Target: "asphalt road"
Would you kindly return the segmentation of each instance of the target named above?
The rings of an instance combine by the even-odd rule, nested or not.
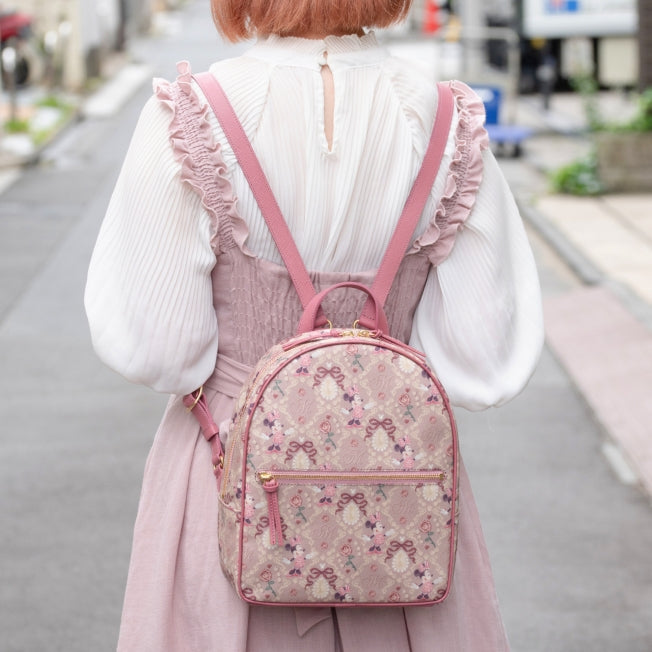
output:
[[[101,365],[92,352],[83,312],[82,295],[90,252],[135,121],[150,92],[145,86],[114,116],[79,123],[44,158],[42,164],[27,170],[0,198],[0,632],[0,649],[7,652],[67,651],[72,652],[114,650],[143,465],[166,398],[127,383]],[[640,652],[652,650],[652,514],[647,500],[636,488],[622,485],[600,452],[605,435],[555,359],[546,350],[538,370],[523,394],[503,408],[477,414],[459,413],[462,450],[482,516],[508,633],[515,652],[571,652],[597,649]],[[175,61],[186,57],[198,70],[237,51],[222,45],[212,31],[206,2],[193,2],[169,24],[169,34],[135,43],[136,57],[152,66],[153,74],[173,78]],[[532,238],[546,296],[566,291],[579,282],[533,232]],[[504,170],[513,184],[541,184],[541,179],[523,162],[506,161]]]

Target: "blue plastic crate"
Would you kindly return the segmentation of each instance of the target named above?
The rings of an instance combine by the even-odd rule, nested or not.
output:
[[[500,111],[502,100],[502,91],[499,87],[491,86],[478,86],[474,85],[472,88],[480,98],[484,104],[486,115],[486,125],[499,124]]]

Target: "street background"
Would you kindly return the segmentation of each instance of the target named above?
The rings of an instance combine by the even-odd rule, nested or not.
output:
[[[581,102],[571,95],[554,95],[548,112],[535,95],[519,99],[517,119],[534,130],[521,158],[499,159],[521,206],[541,274],[549,342],[528,388],[507,406],[475,414],[458,411],[462,450],[483,522],[507,630],[515,652],[569,652],[599,649],[627,652],[649,652],[652,648],[652,519],[649,496],[652,485],[649,398],[652,351],[652,269],[651,196],[644,194],[581,199],[550,195],[546,172],[587,149]],[[82,304],[86,270],[97,232],[139,111],[151,93],[151,76],[175,77],[175,62],[187,58],[198,72],[215,60],[242,52],[247,45],[227,46],[215,35],[206,0],[197,0],[161,18],[157,33],[133,39],[126,59],[109,82],[88,100],[85,113],[39,153],[37,165],[0,170],[0,443],[0,649],[6,652],[115,650],[133,527],[144,463],[167,398],[129,384],[101,365],[92,351]],[[387,35],[388,45],[410,65],[418,65],[439,78],[444,67],[456,66],[433,44]],[[613,112],[621,111],[619,95],[604,97]]]

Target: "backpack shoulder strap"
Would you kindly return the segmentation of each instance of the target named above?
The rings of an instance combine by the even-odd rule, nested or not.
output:
[[[450,130],[454,109],[454,99],[450,84],[438,83],[438,103],[435,120],[429,143],[420,169],[383,258],[372,286],[372,292],[383,307],[398,270],[423,211],[442,161]],[[372,320],[373,306],[369,299],[364,307],[360,322],[365,326]]]
[[[224,91],[213,75],[208,72],[193,75],[215,113],[253,193],[299,296],[302,306],[305,308],[316,293],[310,278],[266,177],[238,118]]]
[[[297,291],[304,309],[316,293],[315,289],[263,171],[238,118],[221,86],[212,74],[205,72],[194,76],[217,117],[243,171]],[[440,83],[438,108],[433,129],[423,162],[386,251],[371,290],[379,301],[379,305],[384,305],[401,262],[424,207],[438,171],[448,138],[454,107],[454,99],[449,85]],[[365,305],[360,321],[364,327],[373,322],[372,317],[373,305],[370,298]]]

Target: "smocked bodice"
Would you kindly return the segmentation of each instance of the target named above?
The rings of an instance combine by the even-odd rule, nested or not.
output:
[[[236,245],[221,254],[213,271],[214,303],[218,318],[220,337],[218,355],[224,355],[246,365],[252,365],[275,343],[295,333],[303,308],[286,270],[276,264],[243,254]],[[431,265],[424,254],[415,254],[404,259],[385,306],[391,335],[404,341],[409,339],[412,326],[412,319]],[[360,315],[366,297],[362,292],[347,288],[342,288],[327,296],[323,304],[325,316],[337,326],[351,326]],[[371,286],[374,272],[353,274],[339,273],[310,273],[317,292],[342,281],[355,281]]]

